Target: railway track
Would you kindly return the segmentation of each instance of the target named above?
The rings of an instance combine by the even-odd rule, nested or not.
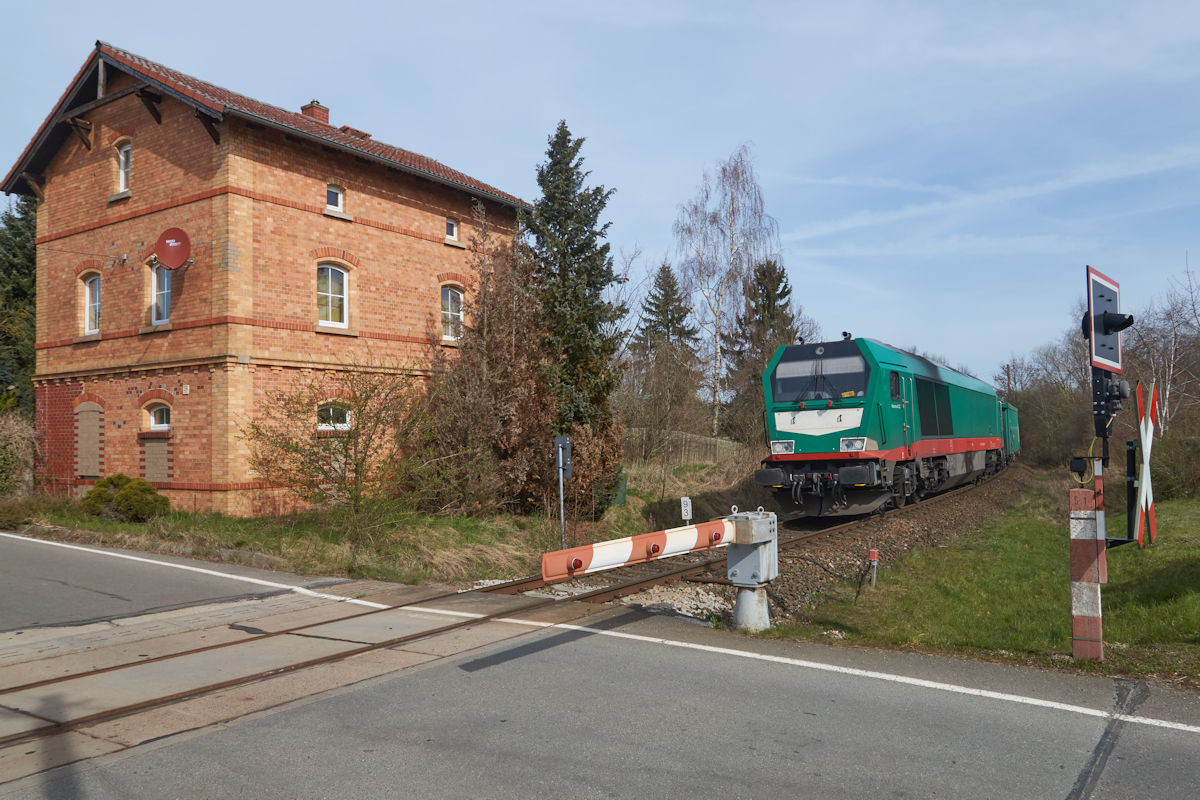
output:
[[[445,592],[382,608],[372,608],[272,631],[249,629],[251,637],[194,647],[151,658],[143,658],[24,683],[0,689],[0,705],[39,722],[28,729],[0,735],[0,748],[81,729],[234,687],[249,684],[291,672],[338,661],[492,621],[514,618],[567,602],[603,603],[665,583],[686,579],[724,583],[725,553],[714,555],[710,551],[625,567],[557,583],[554,594],[546,594],[548,584],[537,575],[480,588],[469,593]],[[52,687],[67,693],[98,677],[209,654],[228,653],[231,660],[237,658],[239,649],[290,636],[318,640],[342,641],[347,646],[325,653],[222,680],[216,680],[136,702],[124,703],[59,721],[9,702]],[[330,636],[329,627],[397,613],[458,618],[364,644]],[[805,531],[781,529],[779,541],[780,551],[810,546],[822,540],[846,535],[867,524],[871,517]],[[440,609],[436,605],[472,594],[510,596],[513,600],[495,611],[473,612]],[[971,485],[892,511],[891,515],[904,515],[970,490]]]

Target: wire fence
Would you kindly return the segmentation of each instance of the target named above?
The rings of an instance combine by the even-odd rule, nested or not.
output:
[[[675,431],[664,434],[641,428],[627,428],[624,433],[623,442],[624,454],[626,463],[635,464],[651,461],[673,465],[696,463],[716,463],[742,458],[748,451],[747,445],[730,440]]]

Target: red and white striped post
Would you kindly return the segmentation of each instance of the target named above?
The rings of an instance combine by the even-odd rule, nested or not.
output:
[[[1103,492],[1102,459],[1095,459],[1095,489],[1075,489],[1070,491],[1070,571],[1072,606],[1072,653],[1076,659],[1103,660],[1103,645],[1101,599],[1101,585],[1107,582],[1106,541]]]

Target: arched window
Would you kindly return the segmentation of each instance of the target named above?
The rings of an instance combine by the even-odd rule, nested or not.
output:
[[[462,337],[463,323],[463,292],[460,287],[452,285],[444,285],[441,289],[441,310],[442,336],[443,340],[456,341]]]
[[[318,265],[317,288],[318,324],[336,327],[347,327],[347,274],[345,270],[329,264]]]
[[[85,296],[84,315],[84,334],[94,334],[99,332],[99,327],[101,304],[101,275],[92,273],[84,277]]]
[[[347,406],[334,400],[320,405],[317,410],[317,430],[347,430],[350,426],[350,412]]]
[[[149,417],[150,421],[149,426],[150,430],[169,430],[171,425],[171,410],[169,406],[165,405],[155,405],[148,408]]]

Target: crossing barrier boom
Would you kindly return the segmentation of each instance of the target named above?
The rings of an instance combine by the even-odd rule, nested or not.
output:
[[[542,579],[548,582],[564,580],[582,575],[634,564],[648,562],[684,553],[718,548],[726,545],[734,539],[734,522],[723,519],[710,521],[545,553],[542,558]]]

